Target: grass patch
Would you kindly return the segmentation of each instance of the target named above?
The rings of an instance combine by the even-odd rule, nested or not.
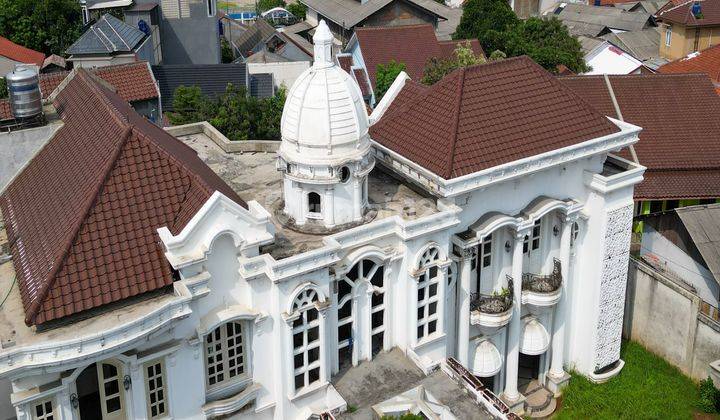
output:
[[[625,362],[624,369],[607,383],[596,385],[583,376],[572,372],[572,379],[563,393],[562,407],[553,418],[560,420],[565,419],[692,419],[694,413],[698,412],[700,395],[697,384],[659,356],[653,354],[635,342],[624,342],[621,351],[621,357]],[[720,419],[716,414],[704,418]]]

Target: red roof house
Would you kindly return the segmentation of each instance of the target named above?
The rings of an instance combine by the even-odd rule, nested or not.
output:
[[[343,54],[338,56],[340,66],[350,74],[357,69],[361,69],[366,76],[366,80],[357,80],[362,89],[364,84],[369,84],[368,88],[374,91],[376,80],[376,70],[378,64],[387,64],[392,60],[405,64],[407,74],[414,80],[418,81],[422,78],[427,61],[431,58],[451,58],[458,44],[469,41],[464,40],[446,41],[438,41],[433,26],[429,24],[416,25],[371,27],[357,27]],[[478,40],[469,40],[472,49],[477,54],[483,54],[482,48]]]
[[[84,69],[79,69],[59,93],[54,103],[64,124],[0,196],[0,209],[4,218],[27,324],[40,325],[72,315],[81,316],[98,307],[165,288],[173,283],[172,270],[164,255],[157,229],[164,226],[176,235],[216,190],[242,206],[247,206],[220,178],[201,161],[193,150],[135,112],[122,97],[106,88],[96,76]]]
[[[4,37],[0,36],[0,57],[4,57],[4,63],[0,63],[0,70],[2,70],[0,77],[4,77],[7,72],[11,71],[15,63],[33,64],[41,67],[46,56],[41,52],[36,51],[17,44]]]
[[[690,56],[676,60],[659,67],[658,72],[661,73],[703,73],[710,77],[716,87],[716,91],[720,94],[720,44],[697,53],[691,54]]]

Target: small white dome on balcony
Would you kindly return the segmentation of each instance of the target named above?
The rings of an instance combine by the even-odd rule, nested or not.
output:
[[[333,37],[326,23],[322,20],[316,30],[314,37],[314,64],[300,75],[288,92],[281,123],[281,132],[282,140],[279,153],[286,161],[310,164],[333,164],[340,161],[361,159],[370,148],[368,133],[368,117],[361,91],[352,77],[338,66],[332,56],[332,47]]]
[[[534,317],[528,317],[524,319],[524,324],[522,332],[520,347],[520,352],[527,355],[536,355],[544,353],[548,349],[550,342],[550,337],[545,327]]]
[[[499,351],[493,343],[488,340],[484,340],[478,344],[476,348],[472,366],[472,373],[477,376],[482,377],[489,377],[493,376],[499,372],[502,366],[502,358]]]

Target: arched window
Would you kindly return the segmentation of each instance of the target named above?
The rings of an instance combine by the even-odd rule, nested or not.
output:
[[[292,325],[294,386],[297,391],[320,380],[320,324],[318,311],[314,304],[318,301],[318,296],[316,291],[311,288],[300,293],[293,302],[293,313],[299,312],[298,318],[294,320]]]
[[[345,183],[349,181],[351,173],[350,174],[350,169],[346,166],[345,166],[340,169],[340,178],[341,182]]]
[[[321,198],[319,194],[315,192],[310,192],[308,195],[308,211],[314,213],[321,213]]]
[[[206,351],[206,374],[207,384],[209,388],[214,388],[221,384],[231,382],[244,376],[246,368],[244,349],[245,349],[242,323],[239,321],[233,321],[225,324],[221,325],[208,334],[205,338],[206,343],[205,347]]]
[[[438,325],[438,290],[440,277],[440,273],[437,264],[439,257],[439,249],[434,246],[425,251],[420,259],[419,266],[421,273],[418,280],[417,289],[417,339],[418,341],[436,332]]]

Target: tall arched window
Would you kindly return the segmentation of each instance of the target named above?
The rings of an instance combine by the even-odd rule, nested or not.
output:
[[[225,324],[221,325],[208,334],[205,338],[206,343],[205,347],[206,351],[206,377],[208,388],[214,388],[218,386],[238,379],[244,376],[246,369],[244,346],[243,328],[240,321],[233,321]]]
[[[298,318],[294,320],[292,325],[294,386],[297,391],[320,380],[320,327],[319,314],[315,304],[318,300],[318,293],[311,288],[300,293],[293,302],[293,313],[299,313]]]
[[[417,334],[416,336],[418,341],[436,332],[438,327],[438,302],[439,298],[438,291],[440,276],[440,272],[437,264],[439,257],[439,249],[435,247],[431,247],[423,253],[419,263],[419,269],[421,273],[418,280],[417,289]]]
[[[308,195],[308,211],[314,213],[321,213],[321,198],[319,194],[315,192],[310,192]]]

